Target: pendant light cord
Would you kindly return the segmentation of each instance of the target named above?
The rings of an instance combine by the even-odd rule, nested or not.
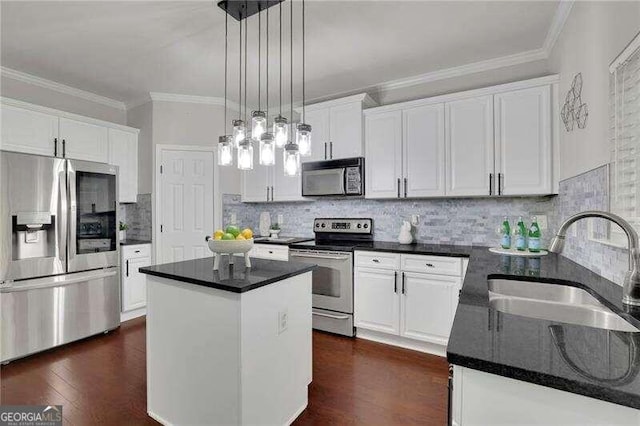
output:
[[[228,13],[226,8],[228,7],[228,1],[225,5],[225,44],[224,55],[225,59],[224,70],[224,113],[223,132],[226,137],[227,132],[226,130],[227,128],[227,82],[228,68],[227,64],[228,50]]]
[[[238,112],[238,120],[242,120],[242,42],[243,38],[242,25],[242,17],[240,14],[239,29],[239,68],[238,77],[239,75],[238,84],[238,94],[239,92],[238,101],[239,105]]]
[[[266,15],[266,126],[268,129],[269,111],[269,8],[267,8]]]
[[[244,112],[245,122],[246,124],[248,119],[247,112],[247,94],[248,90],[247,83],[247,68],[248,50],[247,46],[248,34],[248,18],[245,18],[244,46],[244,105]],[[245,10],[247,10],[247,3],[245,0]]]
[[[262,32],[261,21],[261,17],[262,9],[260,3],[258,6],[259,9],[258,14],[258,110],[261,111],[261,54],[261,36]]]
[[[302,98],[303,102],[302,109],[303,113],[302,114],[302,122],[305,123],[306,121],[306,88],[305,67],[306,69],[305,62],[305,4],[305,0],[302,0]]]
[[[290,0],[290,116],[291,124],[293,124],[293,95],[294,97],[293,88],[293,64],[294,60],[293,53],[293,0]]]
[[[279,57],[280,61],[279,68],[279,98],[280,102],[279,115],[282,116],[282,1],[279,4]]]

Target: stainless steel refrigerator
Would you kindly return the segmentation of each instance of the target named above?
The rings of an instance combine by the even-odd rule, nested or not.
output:
[[[120,324],[119,248],[118,231],[118,179],[116,166],[98,163],[0,151],[0,306],[1,312],[0,361],[5,362],[115,328]]]

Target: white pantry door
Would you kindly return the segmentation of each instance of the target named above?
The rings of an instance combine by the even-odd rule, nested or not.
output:
[[[212,233],[214,225],[214,184],[213,180],[214,160],[213,151],[202,151],[163,149],[160,156],[162,169],[159,188],[160,200],[160,210],[158,214],[158,223],[161,228],[160,237],[160,258],[156,263],[168,263],[210,256],[204,237]]]

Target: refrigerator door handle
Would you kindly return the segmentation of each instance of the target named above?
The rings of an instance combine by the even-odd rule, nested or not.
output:
[[[57,172],[59,193],[58,194],[56,226],[57,232],[57,242],[58,258],[63,266],[63,271],[67,271],[67,259],[68,255],[67,251],[68,247],[67,243],[68,221],[69,212],[68,211],[68,202],[66,161],[61,163],[63,167]]]
[[[116,275],[119,270],[115,267],[106,269],[79,273],[28,280],[21,282],[13,282],[11,286],[4,287],[0,288],[1,293],[31,290],[36,289],[41,289],[53,287],[59,287],[86,281],[110,277]]]
[[[76,242],[77,234],[77,205],[76,182],[76,171],[71,162],[67,161],[67,167],[68,171],[67,175],[68,183],[68,208],[67,206],[68,224],[69,228],[68,233],[69,238],[68,243],[67,270],[69,270],[69,266],[74,259],[77,253],[77,246]]]

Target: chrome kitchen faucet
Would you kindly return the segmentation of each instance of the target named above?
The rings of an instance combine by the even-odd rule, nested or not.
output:
[[[629,270],[625,276],[623,284],[623,303],[629,305],[636,306],[640,306],[640,253],[638,232],[626,220],[619,216],[608,212],[600,211],[584,211],[568,218],[561,226],[557,234],[552,240],[549,248],[549,252],[560,253],[563,251],[565,242],[566,232],[570,225],[581,219],[588,218],[601,218],[606,219],[620,226],[624,231],[628,238],[629,252]]]

